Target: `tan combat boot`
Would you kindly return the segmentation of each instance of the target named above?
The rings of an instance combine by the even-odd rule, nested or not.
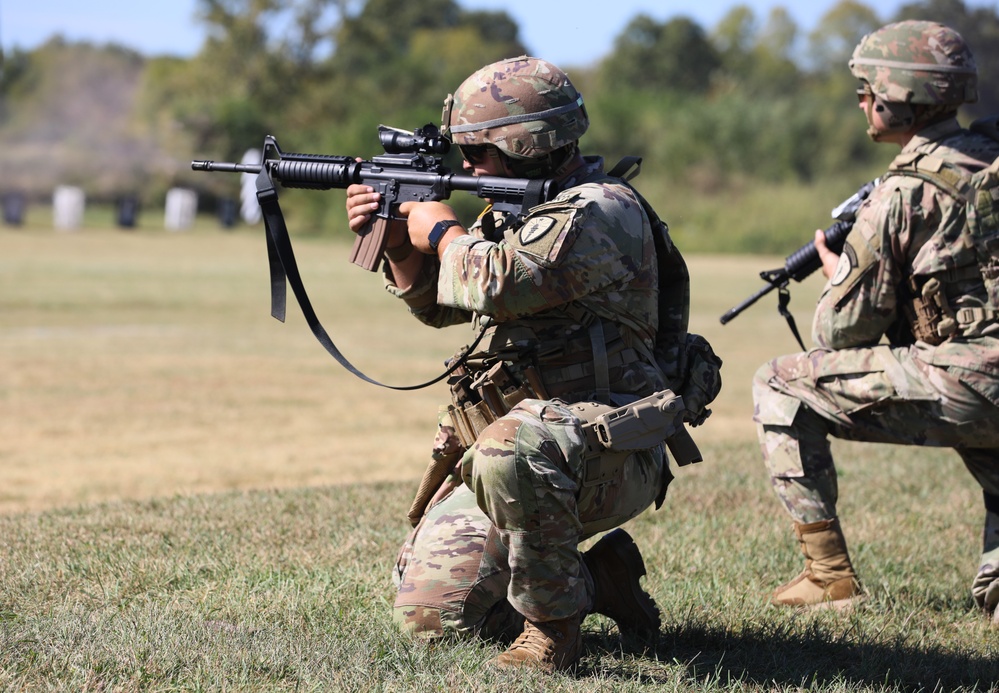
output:
[[[536,623],[525,620],[523,633],[513,642],[507,650],[488,663],[498,667],[526,667],[540,669],[547,672],[564,671],[571,669],[582,655],[582,639],[580,629],[580,617],[577,615],[563,620]]]
[[[606,616],[615,621],[626,644],[654,645],[658,636],[661,623],[659,610],[654,600],[640,587],[640,578],[646,574],[646,569],[639,549],[628,533],[622,529],[616,529],[603,537],[583,554],[583,560],[594,580],[595,588],[593,612]]]
[[[858,579],[850,561],[845,541],[837,519],[804,524],[795,522],[794,530],[806,559],[805,569],[796,577],[773,592],[772,602],[776,604],[843,610],[850,608],[863,599],[863,593]]]

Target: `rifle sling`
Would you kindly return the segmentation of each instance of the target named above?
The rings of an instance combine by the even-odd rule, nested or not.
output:
[[[807,351],[796,325],[795,319],[788,307],[790,299],[790,293],[786,284],[778,288],[778,311],[785,319],[792,333],[803,351]]]
[[[300,275],[283,215],[279,205],[277,191],[266,166],[262,166],[256,179],[257,197],[265,224],[271,288],[271,315],[284,323],[286,312],[286,286],[290,285],[309,327],[318,341],[341,366],[362,380],[377,386],[395,390],[414,390],[424,388],[443,380],[466,361],[468,355],[477,347],[485,332],[484,327],[460,357],[451,361],[445,372],[431,380],[415,385],[399,386],[382,383],[368,376],[355,367],[338,349],[319,320],[311,304]]]

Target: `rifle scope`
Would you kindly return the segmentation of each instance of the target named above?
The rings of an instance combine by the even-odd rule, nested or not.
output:
[[[378,131],[379,141],[387,154],[420,153],[440,156],[448,153],[451,143],[447,138],[443,137],[436,126],[429,123],[411,132],[383,125],[379,125]]]

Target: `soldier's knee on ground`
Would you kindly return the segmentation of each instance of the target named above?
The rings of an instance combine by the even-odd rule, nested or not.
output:
[[[445,633],[443,628],[439,609],[418,605],[407,605],[403,606],[396,606],[393,610],[393,620],[402,632],[421,639],[432,640],[443,637]]]
[[[506,600],[502,600],[484,613],[480,610],[453,611],[420,605],[397,605],[393,610],[393,619],[400,631],[421,640],[432,641],[447,637],[460,639],[473,637],[506,644],[511,642],[523,631],[524,619]]]

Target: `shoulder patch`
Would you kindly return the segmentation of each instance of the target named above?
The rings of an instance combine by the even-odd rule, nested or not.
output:
[[[832,286],[837,286],[843,283],[853,268],[857,266],[857,259],[856,252],[849,243],[845,243],[839,258],[839,262],[833,276],[830,280]]]
[[[581,210],[575,205],[556,201],[533,208],[531,216],[525,220],[523,226],[508,238],[512,247],[530,257],[542,266],[551,267],[557,266],[564,254],[573,243],[579,231],[577,220]]]
[[[556,224],[556,220],[549,216],[541,216],[529,220],[525,226],[520,230],[520,243],[525,246],[533,243],[544,237]]]

